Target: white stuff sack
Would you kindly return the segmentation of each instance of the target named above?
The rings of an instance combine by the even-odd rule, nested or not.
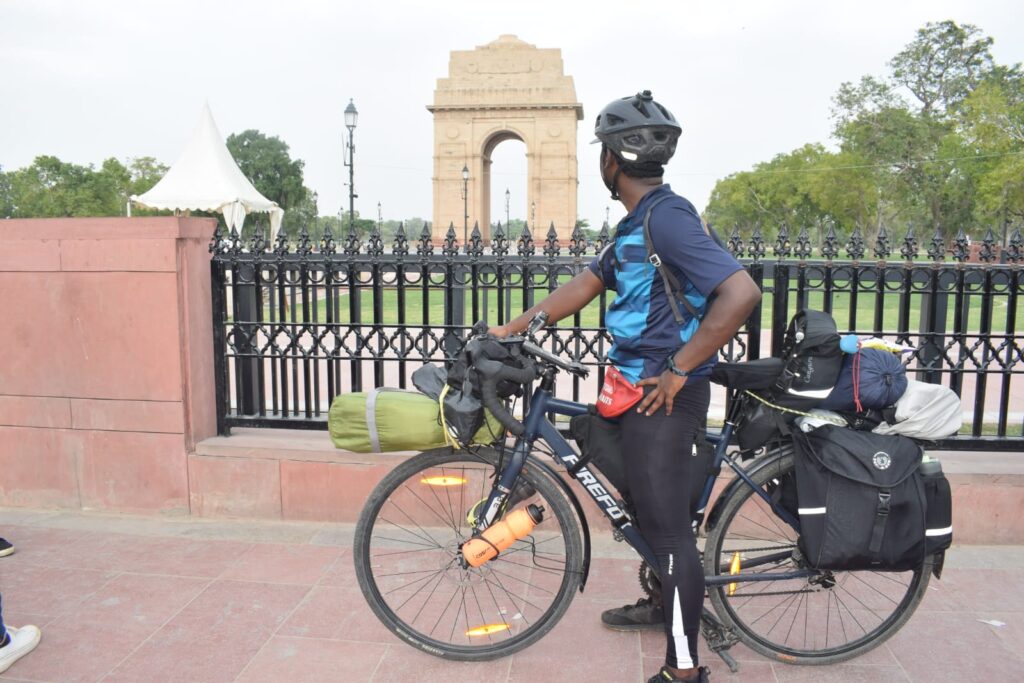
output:
[[[963,424],[962,408],[959,396],[953,391],[945,386],[912,380],[908,380],[908,385],[904,394],[895,404],[895,423],[882,422],[873,432],[888,435],[898,434],[917,439],[937,440],[955,434]]]

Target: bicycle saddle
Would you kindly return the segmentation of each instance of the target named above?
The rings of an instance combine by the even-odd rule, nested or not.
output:
[[[771,387],[784,369],[784,361],[780,358],[771,357],[736,363],[728,363],[720,362],[714,366],[710,378],[715,383],[735,389],[761,390]]]

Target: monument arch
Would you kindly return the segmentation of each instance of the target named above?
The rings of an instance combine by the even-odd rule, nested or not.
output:
[[[564,74],[560,49],[541,49],[505,34],[493,42],[470,51],[452,51],[448,77],[438,79],[433,104],[427,107],[434,117],[433,228],[435,238],[441,238],[452,223],[461,242],[466,210],[469,230],[477,223],[486,238],[494,212],[490,206],[491,154],[500,143],[514,138],[525,143],[527,162],[527,206],[535,207],[537,235],[546,234],[547,226],[553,222],[561,240],[568,240],[577,219],[577,122],[583,119],[582,105],[577,101],[572,77]],[[465,204],[463,198],[463,166],[469,169]]]

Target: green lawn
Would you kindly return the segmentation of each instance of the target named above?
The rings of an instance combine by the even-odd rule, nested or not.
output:
[[[841,330],[850,329],[869,331],[874,328],[876,292],[862,292],[858,294],[855,319],[850,321],[851,299],[849,292],[839,292],[831,296],[831,312]],[[361,322],[394,325],[400,322],[399,297],[396,288],[381,289],[381,315],[379,321],[374,319],[374,293],[370,290],[360,290]],[[470,324],[480,317],[492,325],[498,322],[498,292],[493,289],[478,290],[476,315],[474,315],[472,292],[464,291],[465,323]],[[404,323],[414,325],[424,324],[424,291],[418,287],[408,287],[404,296]],[[427,293],[427,323],[441,326],[445,321],[444,288],[431,287]],[[882,325],[884,331],[891,333],[899,328],[900,297],[895,293],[885,295]],[[980,331],[983,298],[979,293],[966,296],[967,331]],[[1006,332],[1008,306],[1006,296],[997,296],[992,301],[991,331]],[[350,301],[347,290],[338,290],[331,307],[337,312],[330,318],[335,322],[346,323],[350,322]],[[506,319],[524,311],[522,288],[513,288],[506,291],[508,305],[505,312]],[[598,327],[600,300],[596,300],[580,312],[582,327]],[[917,331],[920,321],[922,297],[916,293],[911,297],[908,330]],[[327,300],[323,291],[319,291],[315,312],[311,307],[307,320],[328,321]],[[770,329],[773,293],[765,293],[762,305],[762,327]],[[807,306],[817,310],[826,310],[824,292],[811,292],[807,298]],[[946,331],[953,331],[955,319],[955,296],[949,295],[947,306]],[[796,310],[797,298],[795,292],[790,292],[787,320]],[[1017,322],[1024,321],[1024,296],[1017,303]],[[303,321],[301,299],[297,299],[295,320]],[[289,307],[282,320],[290,321],[293,293],[288,292]],[[534,290],[534,303],[547,294],[546,290]],[[270,320],[270,307],[265,307],[263,319]],[[613,299],[609,294],[607,304]],[[294,296],[301,296],[297,289]]]

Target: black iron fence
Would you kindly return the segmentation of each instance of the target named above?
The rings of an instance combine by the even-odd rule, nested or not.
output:
[[[577,229],[568,244],[559,244],[553,225],[538,244],[527,227],[515,237],[497,228],[486,245],[477,228],[466,245],[460,245],[452,228],[441,244],[433,243],[428,225],[410,240],[402,227],[388,246],[376,232],[364,242],[351,233],[339,244],[329,232],[315,245],[304,231],[294,246],[282,236],[271,246],[258,235],[243,245],[237,233],[216,233],[211,243],[218,428],[223,435],[233,426],[324,428],[332,397],[377,386],[411,387],[410,374],[425,362],[443,362],[455,355],[468,328],[479,319],[494,324],[511,319],[582,270],[611,238],[607,224],[593,241]],[[745,243],[735,231],[727,243],[766,296],[722,356],[732,361],[777,354],[788,319],[802,307],[832,312],[841,330],[883,336],[917,349],[904,358],[913,378],[946,384],[962,395],[966,426],[942,447],[965,449],[1021,449],[1024,445],[1024,359],[1016,328],[1022,307],[1024,240],[1017,230],[1003,251],[990,231],[975,245],[961,232],[950,245],[936,232],[923,253],[912,230],[900,239],[895,262],[891,237],[883,229],[870,252],[858,231],[842,245],[830,231],[815,259],[806,229],[792,239],[782,227],[771,249],[758,230]],[[578,400],[594,400],[611,340],[603,326],[606,293],[587,308],[544,332],[542,342],[556,353],[598,368],[588,380],[565,378],[557,391]],[[723,411],[724,393],[713,394],[712,419]]]

